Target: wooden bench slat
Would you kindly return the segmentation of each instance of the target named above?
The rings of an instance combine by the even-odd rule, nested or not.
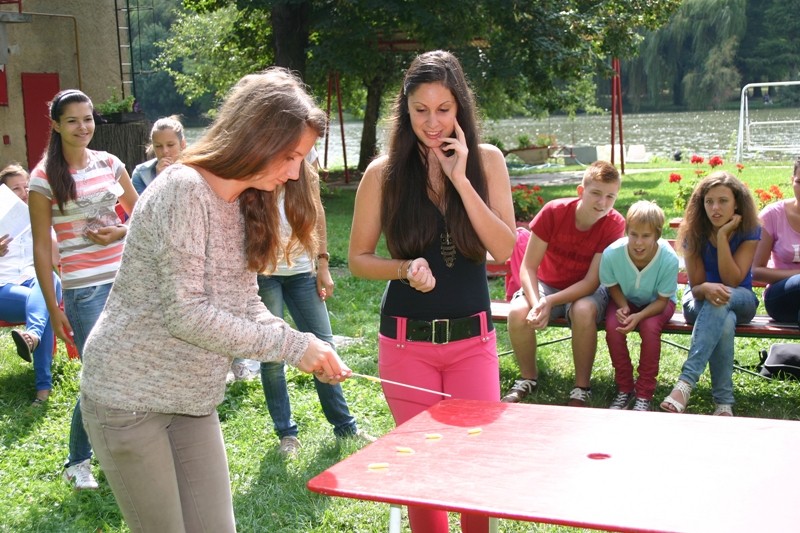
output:
[[[750,323],[736,326],[736,335],[742,337],[758,337],[788,339],[800,339],[800,329],[797,325],[789,323],[782,323],[774,321],[767,315],[757,315]],[[691,334],[693,326],[686,323],[682,313],[676,312],[662,331],[669,334]],[[491,303],[491,311],[493,322],[506,322],[511,303],[494,299]],[[556,327],[569,327],[566,319],[561,318],[550,321],[549,326]]]

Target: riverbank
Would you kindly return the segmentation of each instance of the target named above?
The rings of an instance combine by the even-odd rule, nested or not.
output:
[[[519,184],[532,184],[542,186],[551,186],[579,184],[583,176],[584,169],[563,168],[559,171],[557,166],[551,171],[535,172],[509,176],[512,186]],[[349,181],[345,182],[344,172],[340,169],[330,171],[325,179],[328,188],[341,188],[348,189],[357,187],[361,177],[361,173],[354,170],[350,171]],[[678,167],[667,167],[663,168],[642,168],[626,169],[625,175],[648,173],[669,173],[684,170]]]

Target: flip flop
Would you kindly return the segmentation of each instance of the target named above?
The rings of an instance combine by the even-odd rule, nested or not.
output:
[[[12,338],[16,346],[18,355],[27,362],[32,362],[32,352],[35,346],[31,346],[32,342],[28,342],[22,332],[18,330],[12,330],[11,333]]]

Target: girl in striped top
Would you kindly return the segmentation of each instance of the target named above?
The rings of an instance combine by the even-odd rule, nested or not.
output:
[[[34,264],[55,333],[67,342],[74,343],[81,354],[87,337],[102,310],[120,264],[127,229],[113,209],[118,201],[129,215],[138,197],[123,164],[116,156],[87,148],[95,130],[92,101],[79,90],[65,90],[56,94],[50,105],[51,131],[47,151],[31,174],[29,205],[34,246]],[[98,488],[89,468],[91,447],[82,423],[80,408],[77,404],[73,414],[70,435],[69,454],[63,475],[79,489]],[[50,242],[51,227],[55,230],[61,258],[64,310],[59,309],[52,277]]]

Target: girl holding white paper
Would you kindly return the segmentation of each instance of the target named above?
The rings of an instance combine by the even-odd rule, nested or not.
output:
[[[35,377],[36,395],[33,406],[41,405],[48,399],[52,388],[52,377],[51,370],[54,336],[46,304],[34,271],[33,245],[27,209],[22,213],[14,213],[24,220],[16,221],[26,227],[12,238],[8,235],[0,236],[0,319],[9,322],[26,324],[25,330],[14,329],[11,333],[16,345],[18,355],[25,360],[33,363]],[[4,185],[15,195],[24,207],[28,199],[29,174],[18,164],[10,164],[0,171],[0,185]],[[58,264],[58,254],[51,238],[51,274],[57,299],[61,299],[61,283],[53,271]]]
[[[29,202],[34,248],[35,269],[50,315],[55,334],[69,343],[74,343],[81,355],[86,338],[100,315],[120,264],[127,228],[118,217],[114,207],[118,201],[130,216],[138,196],[122,163],[115,155],[87,148],[95,130],[92,101],[79,90],[65,90],[56,94],[50,105],[51,131],[47,151],[32,173]],[[69,457],[65,465],[64,477],[79,489],[97,489],[97,483],[90,470],[91,446],[83,426],[79,402],[73,412],[69,446]],[[64,311],[59,308],[48,264],[48,243],[51,227],[55,229],[61,257]]]

